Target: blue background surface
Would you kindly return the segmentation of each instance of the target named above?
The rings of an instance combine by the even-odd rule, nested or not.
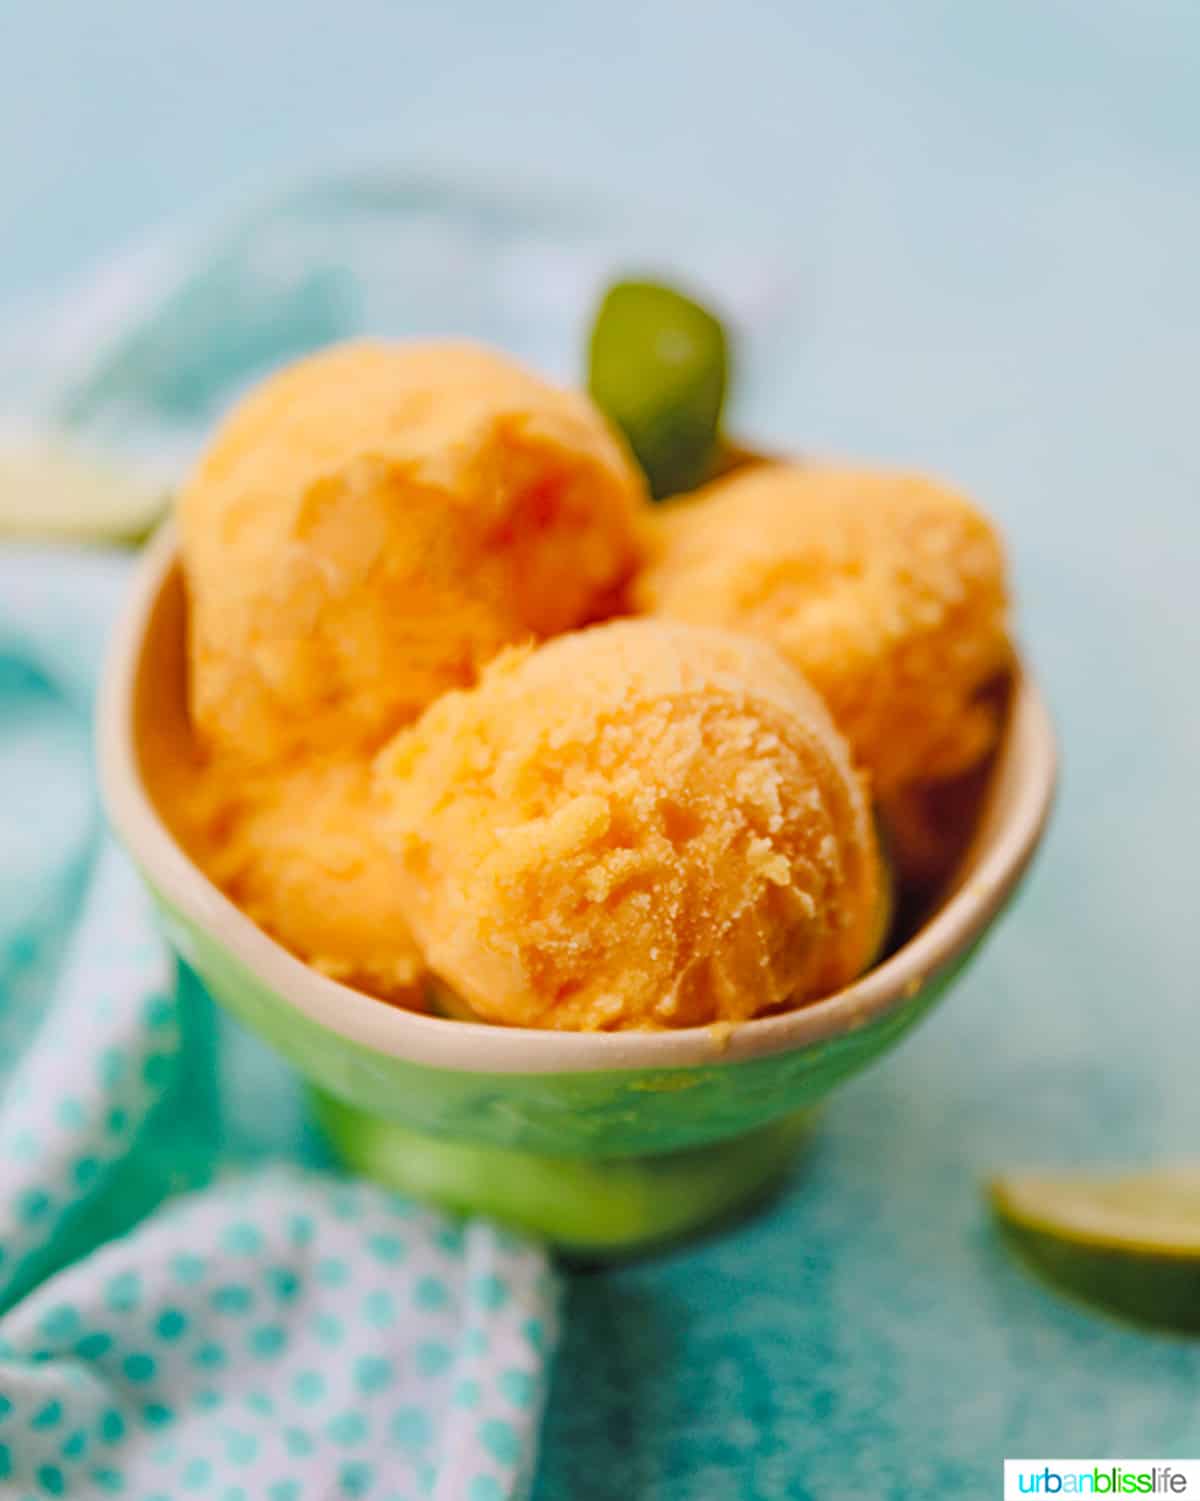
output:
[[[338,158],[355,145],[415,163],[470,162],[498,181],[536,177],[678,202],[795,262],[805,294],[787,422],[803,445],[915,463],[952,475],[997,513],[1011,537],[1024,637],[1049,688],[1067,750],[1063,800],[1045,855],[1010,921],[952,1003],[896,1055],[834,1100],[814,1152],[783,1202],[735,1235],[636,1267],[574,1277],[537,1500],[909,1497],[998,1494],[1002,1455],[1200,1454],[1200,1349],[1122,1329],[1051,1299],[1005,1259],[989,1230],[976,1185],[998,1162],[1136,1162],[1197,1154],[1200,924],[1196,923],[1200,486],[1195,414],[1200,326],[1200,103],[1194,86],[1200,14],[1192,4],[1022,0],[1002,6],[925,3],[585,6],[212,3],[202,9],[140,3],[0,4],[0,295],[23,295],[235,183]]]

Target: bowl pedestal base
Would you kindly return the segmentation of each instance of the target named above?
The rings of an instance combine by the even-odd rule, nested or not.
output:
[[[480,1214],[547,1241],[565,1251],[596,1257],[626,1255],[692,1234],[738,1214],[767,1194],[785,1174],[811,1130],[813,1110],[801,1111],[737,1137],[675,1152],[635,1157],[553,1157],[510,1148],[442,1139],[358,1110],[319,1090],[312,1091],[318,1118],[339,1157],[352,1170],[387,1187],[459,1214]]]

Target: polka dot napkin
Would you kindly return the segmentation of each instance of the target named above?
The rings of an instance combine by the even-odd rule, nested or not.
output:
[[[556,1280],[542,1251],[484,1223],[458,1222],[335,1172],[306,1121],[300,1089],[284,1067],[218,1017],[195,979],[175,973],[132,870],[99,832],[88,766],[86,683],[124,570],[111,561],[61,553],[0,552],[0,1140],[0,1497],[7,1501],[52,1497],[138,1501],[354,1501],[507,1501],[529,1491],[549,1359],[555,1343]]]
[[[523,1484],[542,1387],[543,1356],[550,1335],[536,1260],[485,1224],[456,1225],[368,1188],[278,1167],[179,1197],[140,1227],[38,1287],[4,1318],[0,1384],[0,1475],[23,1496],[221,1497],[228,1501],[300,1501],[308,1497],[403,1498],[423,1496],[501,1501]]]

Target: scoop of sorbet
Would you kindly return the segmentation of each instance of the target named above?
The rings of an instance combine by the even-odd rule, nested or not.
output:
[[[634,586],[636,602],[646,613],[749,632],[776,645],[819,690],[877,792],[885,796],[905,784],[957,775],[979,760],[996,738],[1001,703],[991,688],[1010,665],[1004,557],[998,535],[985,518],[960,496],[916,475],[772,464],[739,472],[660,512],[655,520],[651,561]]]
[[[814,690],[770,646],[720,631],[642,621],[601,626],[497,659],[474,690],[449,694],[383,751],[376,763],[377,789],[411,924],[432,969],[485,1019],[527,1026],[588,1029],[660,1028],[743,1019],[822,995],[848,982],[868,963],[878,936],[881,875],[867,803],[847,750]]]
[[[191,709],[205,743],[247,762],[268,763],[295,751],[375,749],[442,691],[471,683],[483,664],[507,643],[553,634],[595,618],[635,565],[635,525],[645,490],[635,466],[586,397],[548,385],[509,360],[468,344],[359,344],[334,348],[295,364],[257,387],[226,421],[180,498],[178,514],[190,603]]]
[[[422,966],[391,871],[391,857],[376,829],[371,801],[372,781],[369,760],[357,756],[302,762],[255,776],[238,775],[238,768],[215,762],[200,768],[185,788],[179,788],[169,806],[176,829],[205,873],[258,925],[303,960],[330,977],[399,1004],[423,1009]]]

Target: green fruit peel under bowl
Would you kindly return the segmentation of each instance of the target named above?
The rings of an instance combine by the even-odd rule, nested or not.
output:
[[[885,1052],[938,1000],[970,959],[1011,895],[1039,842],[1052,802],[1057,754],[1048,713],[1028,675],[1019,673],[975,838],[941,903],[909,940],[852,986],[815,1004],[730,1028],[704,1027],[653,1033],[571,1033],[499,1027],[408,1012],[341,985],[307,967],[261,931],[205,878],[177,843],[150,796],[144,771],[146,742],[186,732],[183,585],[170,526],[148,548],[110,648],[98,711],[101,775],[108,816],[150,886],[170,941],[220,1003],[291,1061],[314,1088],[319,1115],[346,1164],[393,1187],[460,1212],[482,1212],[582,1252],[618,1253],[672,1238],[730,1214],[765,1192],[790,1163],[812,1109],[826,1094]]]

